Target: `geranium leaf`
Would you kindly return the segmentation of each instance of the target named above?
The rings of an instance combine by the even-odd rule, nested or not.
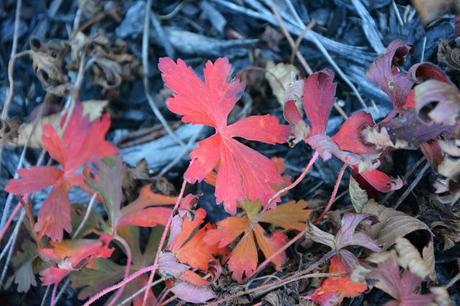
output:
[[[239,98],[244,87],[239,80],[229,80],[231,70],[231,66],[226,58],[219,58],[213,63],[208,61],[204,70],[204,83],[182,59],[175,62],[168,58],[160,58],[159,67],[166,85],[173,90],[174,94],[167,102],[168,108],[173,112],[182,116],[182,121],[197,124],[205,124],[216,128],[216,134],[198,143],[198,148],[192,151],[190,155],[192,160],[185,174],[186,180],[192,183],[202,180],[218,166],[216,182],[216,195],[218,203],[223,202],[226,210],[232,214],[236,213],[237,203],[246,199],[267,201],[274,193],[273,184],[282,184],[282,179],[273,162],[259,153],[238,142],[234,137],[239,137],[273,144],[285,142],[288,131],[287,127],[279,124],[278,119],[270,115],[249,117],[228,126],[227,120],[230,112]]]

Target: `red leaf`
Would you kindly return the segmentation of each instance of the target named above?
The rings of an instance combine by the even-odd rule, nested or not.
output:
[[[303,107],[312,127],[310,136],[325,134],[328,120],[331,110],[335,102],[336,86],[337,84],[333,82],[334,76],[334,72],[329,70],[325,70],[323,71],[314,73],[307,78],[304,85]]]
[[[310,131],[308,126],[306,124],[302,119],[302,116],[294,100],[290,100],[285,103],[284,108],[284,117],[289,124],[290,124],[291,132],[294,136],[292,140],[294,145],[301,141],[306,139],[309,135]]]
[[[385,92],[389,95],[396,109],[400,108],[404,105],[407,96],[413,84],[413,82],[408,73],[400,72],[398,65],[399,66],[403,64],[406,57],[410,50],[410,46],[401,40],[394,40],[389,45],[386,52],[382,55],[378,57],[368,70],[367,76],[381,88]]]
[[[414,65],[410,68],[409,72],[413,80],[417,83],[421,83],[427,80],[433,79],[436,80],[447,83],[452,84],[451,80],[443,70],[437,66],[433,64],[428,62],[420,63]]]
[[[316,289],[313,294],[308,298],[321,305],[339,305],[345,296],[349,298],[358,296],[368,289],[365,283],[355,282],[350,278],[346,276],[339,277],[330,277],[323,281],[320,288]],[[329,273],[346,273],[346,269],[339,256],[335,256],[331,259],[331,263],[329,269]]]
[[[77,104],[63,136],[60,136],[52,125],[44,126],[43,146],[55,160],[62,164],[64,170],[54,167],[36,167],[18,170],[21,178],[12,180],[8,184],[5,189],[11,193],[25,195],[53,185],[52,190],[42,207],[34,230],[39,232],[39,236],[46,235],[53,240],[62,240],[64,230],[71,232],[70,215],[70,205],[67,194],[70,188],[77,186],[85,187],[83,176],[76,171],[84,164],[116,153],[117,149],[104,139],[110,125],[110,119],[107,115],[92,124],[83,114],[83,108],[81,104]]]
[[[129,225],[133,226],[146,227],[153,227],[157,225],[166,225],[168,219],[171,214],[172,209],[163,207],[151,207],[140,210],[127,214],[123,214],[120,218],[117,223],[117,227],[121,227]]]
[[[402,179],[400,178],[393,179],[383,172],[376,169],[360,172],[359,175],[363,177],[369,184],[377,190],[381,192],[387,192],[400,189],[404,183]],[[354,170],[357,171],[357,166],[353,166]]]
[[[39,167],[23,168],[18,170],[18,174],[23,178],[19,179],[10,180],[8,184],[4,187],[6,191],[14,194],[26,194],[38,191],[51,185],[56,184],[58,180],[62,177],[64,172],[56,167],[48,166],[37,166]]]
[[[277,172],[274,163],[259,153],[236,141],[233,137],[240,137],[272,144],[285,143],[288,132],[288,127],[279,124],[278,120],[271,115],[249,117],[229,126],[227,122],[228,116],[240,96],[244,86],[239,80],[229,80],[231,66],[226,58],[218,58],[215,63],[207,62],[204,71],[205,81],[203,82],[184,61],[178,60],[176,64],[171,58],[161,58],[159,64],[163,79],[168,87],[172,89],[174,94],[167,102],[168,107],[172,112],[183,116],[181,121],[197,124],[205,124],[216,128],[216,134],[198,143],[198,147],[190,155],[192,160],[185,174],[186,180],[192,183],[202,180],[218,166],[216,184],[216,196],[218,203],[224,202],[225,209],[232,214],[236,213],[237,203],[246,199],[267,201],[275,192],[271,184],[278,184],[282,183],[281,175]]]
[[[365,143],[361,137],[361,133],[364,128],[375,125],[371,115],[365,112],[357,112],[347,119],[341,127],[340,129],[332,138],[342,151],[343,150],[348,151],[357,154],[372,154],[377,152],[375,146]]]
[[[34,229],[38,234],[39,237],[43,237],[43,235],[47,235],[52,241],[61,241],[63,238],[63,231],[70,233],[72,229],[71,222],[71,209],[68,194],[69,187],[66,182],[61,180],[58,184],[54,185],[51,191],[40,210],[38,217],[37,223],[35,223]]]
[[[111,238],[103,236],[100,240],[82,239],[68,240],[57,243],[52,243],[52,248],[45,248],[40,251],[43,258],[57,265],[46,269],[40,273],[42,277],[42,282],[46,285],[57,284],[67,275],[72,271],[81,269],[93,259],[98,258],[109,258],[114,250],[108,247]]]

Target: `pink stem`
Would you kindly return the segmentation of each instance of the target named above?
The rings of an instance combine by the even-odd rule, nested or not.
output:
[[[149,291],[152,285],[155,274],[158,264],[160,255],[166,240],[172,221],[174,215],[179,207],[179,206],[184,195],[185,189],[187,182],[184,180],[178,197],[176,201],[175,205],[169,217],[161,238],[160,242],[158,246],[153,265],[153,269],[151,270],[150,275],[148,281],[146,285],[146,289],[144,294],[142,306],[146,306]]]
[[[55,284],[53,287],[51,298],[50,304],[51,306],[55,306],[56,300],[55,301],[56,297],[56,296],[58,285],[59,284]]]
[[[317,224],[321,221],[321,220],[328,212],[332,206],[336,198],[337,193],[344,174],[346,169],[349,166],[345,164],[344,164],[341,169],[338,175],[338,177],[334,186],[333,192],[325,209],[314,223]]]
[[[19,212],[22,207],[22,205],[18,202],[16,205],[16,206],[12,213],[8,219],[0,233],[0,241],[2,240],[5,234],[12,222],[15,217]]]
[[[99,299],[103,296],[115,290],[124,286],[133,280],[140,276],[157,268],[156,266],[152,265],[143,268],[125,278],[117,284],[116,284],[105,289],[101,291],[89,299],[83,306],[88,306],[90,305]]]
[[[121,236],[115,235],[114,239],[121,243],[123,246],[126,252],[127,259],[127,263],[125,269],[124,279],[128,277],[131,270],[132,256],[131,250],[129,244]],[[115,303],[119,298],[123,292],[125,285],[122,285],[116,293],[110,303],[109,306],[113,306]]]
[[[275,200],[281,195],[297,186],[305,177],[311,169],[313,165],[318,158],[319,157],[319,153],[315,151],[315,152],[311,159],[304,170],[301,174],[294,182],[280,190],[271,197],[268,201],[266,206],[264,207],[269,207],[272,203]]]

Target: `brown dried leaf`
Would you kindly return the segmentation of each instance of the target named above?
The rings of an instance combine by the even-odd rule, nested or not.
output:
[[[455,40],[450,42],[444,39],[439,41],[437,57],[439,62],[443,63],[447,66],[449,70],[455,70],[460,71],[460,46]]]
[[[455,0],[412,0],[412,2],[417,11],[424,23],[428,23],[434,20],[439,17],[450,8],[453,4]]]
[[[362,189],[357,181],[351,176],[350,175],[349,188],[349,193],[351,200],[353,206],[356,212],[361,213],[364,206],[368,201],[369,199],[366,191]]]
[[[43,42],[38,39],[33,39],[30,41],[32,65],[36,75],[42,84],[43,88],[47,91],[58,96],[66,96],[71,87],[71,84],[68,77],[64,73],[62,68],[64,57],[67,53],[68,47],[65,42],[55,40],[51,40],[47,42]]]
[[[410,241],[405,238],[398,238],[396,242],[395,248],[398,254],[398,262],[400,266],[418,276],[423,279],[430,275],[430,279],[435,280],[436,278],[436,273],[434,269],[434,251],[431,243],[423,249],[423,258],[422,256],[414,245],[412,245]]]
[[[42,143],[43,129],[46,124],[50,124],[54,126],[57,130],[60,130],[60,125],[61,117],[59,113],[56,113],[51,115],[40,118],[34,130],[35,122],[24,123],[19,126],[18,131],[17,139],[12,140],[12,145],[19,146],[25,146],[30,134],[30,141],[28,144],[29,147],[34,148],[42,148]],[[108,100],[89,100],[82,103],[83,107],[83,112],[85,116],[89,117],[90,120],[93,121],[100,117],[101,117],[103,109],[108,105]]]
[[[277,99],[282,106],[287,101],[285,98],[285,94],[289,86],[295,83],[296,80],[298,79],[299,73],[298,69],[292,65],[283,63],[279,63],[275,65],[273,61],[268,61],[266,67],[266,71],[265,76],[269,83],[273,93]],[[290,99],[293,100],[299,100],[303,93],[302,92],[303,86],[298,93],[297,99]],[[293,95],[292,90],[291,91],[291,95]],[[303,82],[301,82],[302,86]]]
[[[423,222],[402,212],[380,205],[373,201],[369,201],[363,208],[363,213],[373,215],[377,217],[379,222],[371,226],[368,230],[369,235],[374,238],[383,245],[383,249],[386,250],[394,244],[398,238],[404,237],[408,234],[419,230],[426,231],[432,242],[432,233],[429,227]]]

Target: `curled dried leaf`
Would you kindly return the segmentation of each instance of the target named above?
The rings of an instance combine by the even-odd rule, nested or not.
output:
[[[418,276],[422,279],[424,279],[429,275],[431,279],[435,279],[436,274],[434,270],[434,252],[429,253],[429,248],[425,247],[424,252],[426,255],[426,259],[421,255],[414,245],[412,245],[410,241],[405,238],[400,237],[396,241],[395,248],[398,254],[398,262],[400,266]],[[431,246],[431,251],[433,251],[432,248]]]
[[[55,40],[51,40],[47,42],[43,42],[38,39],[34,38],[30,41],[32,65],[35,73],[37,77],[46,91],[59,96],[63,96],[67,95],[71,87],[70,79],[65,75],[62,67],[65,54],[67,53],[68,47],[65,42]]]
[[[349,188],[349,193],[351,200],[353,206],[356,212],[361,213],[365,204],[367,203],[369,199],[366,191],[364,190],[360,187],[358,182],[351,176],[350,175]]]
[[[378,204],[370,200],[363,208],[363,213],[376,216],[379,222],[369,227],[367,231],[369,235],[378,241],[382,245],[384,250],[386,250],[396,243],[397,239],[406,236],[406,235],[415,231],[425,231],[428,238],[428,242],[432,241],[432,234],[430,228],[423,222],[402,212]]]
[[[420,84],[415,87],[415,94],[416,110],[420,119],[428,123],[433,123],[431,122],[447,125],[455,125],[460,111],[460,92],[454,85],[435,80],[429,80]]]

